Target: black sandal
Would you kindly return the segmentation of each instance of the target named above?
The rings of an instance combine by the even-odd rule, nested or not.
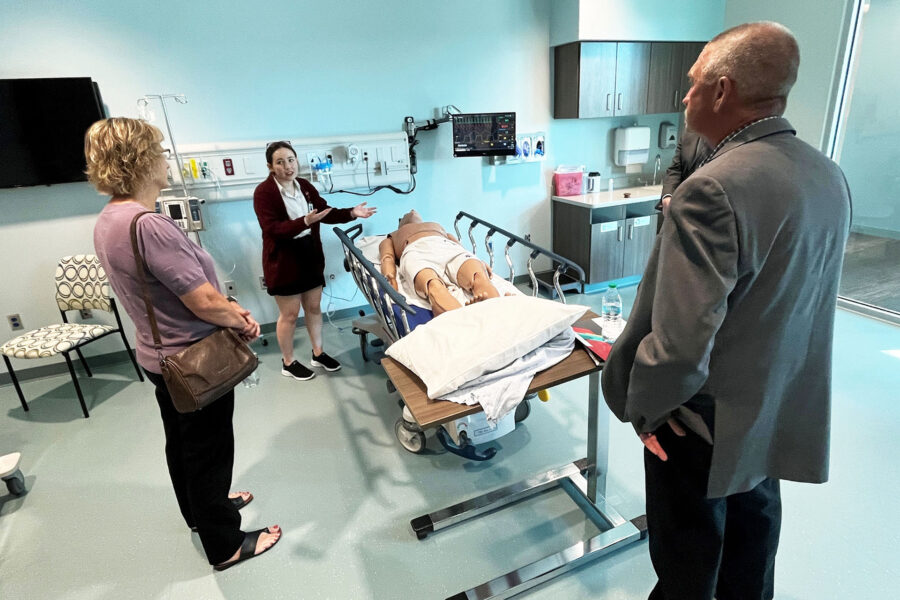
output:
[[[254,498],[253,493],[247,492],[249,495],[249,499],[245,501],[241,495],[235,498],[228,498],[236,510],[240,510],[244,507],[248,505]],[[193,532],[198,532],[198,526],[191,526],[190,529]]]
[[[247,492],[249,495],[249,499],[245,501],[241,494],[234,498],[229,498],[233,505],[235,509],[240,510],[251,502],[254,498],[253,493]]]
[[[223,563],[218,564],[213,566],[214,570],[219,571],[223,571],[241,562],[261,555],[276,545],[281,538],[280,536],[268,547],[256,554],[256,546],[259,536],[263,533],[275,533],[266,528],[246,533],[241,544],[239,555],[237,559]]]

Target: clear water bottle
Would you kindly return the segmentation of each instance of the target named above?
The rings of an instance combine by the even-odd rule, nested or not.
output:
[[[622,301],[615,283],[611,283],[603,296],[601,308],[602,335],[611,341],[615,341],[623,327],[621,315],[622,311]]]
[[[260,379],[259,372],[258,368],[251,373],[243,380],[243,384],[244,388],[248,389],[256,387],[259,383]]]
[[[248,389],[256,387],[259,383],[260,379],[258,369],[256,369],[246,377],[243,381],[243,386]]]

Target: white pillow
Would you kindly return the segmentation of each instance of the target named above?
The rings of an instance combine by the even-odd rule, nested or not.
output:
[[[491,299],[455,310],[448,311],[416,329],[390,346],[386,354],[401,363],[417,375],[426,384],[428,397],[434,399],[453,391],[469,381],[486,373],[501,369],[513,361],[547,342],[569,327],[589,309],[585,306],[571,305],[535,297],[520,295]]]

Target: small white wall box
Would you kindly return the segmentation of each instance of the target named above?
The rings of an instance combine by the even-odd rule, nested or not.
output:
[[[668,149],[676,147],[678,134],[676,125],[668,122],[663,122],[660,124],[659,135],[659,140],[658,144],[660,149]]]
[[[631,164],[646,163],[649,159],[650,131],[650,127],[626,127],[624,128],[617,128],[615,132],[614,151],[614,161],[617,166],[625,166]]]

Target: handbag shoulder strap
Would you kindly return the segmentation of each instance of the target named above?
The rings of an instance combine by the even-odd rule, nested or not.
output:
[[[137,223],[140,218],[148,214],[152,214],[151,210],[136,214],[130,225],[130,235],[137,275],[141,288],[143,298],[145,303],[153,337],[154,344],[161,365],[164,360],[162,353],[162,346],[154,309],[150,300],[149,293],[149,289],[146,278],[145,268],[146,264],[139,250],[137,232]]]

